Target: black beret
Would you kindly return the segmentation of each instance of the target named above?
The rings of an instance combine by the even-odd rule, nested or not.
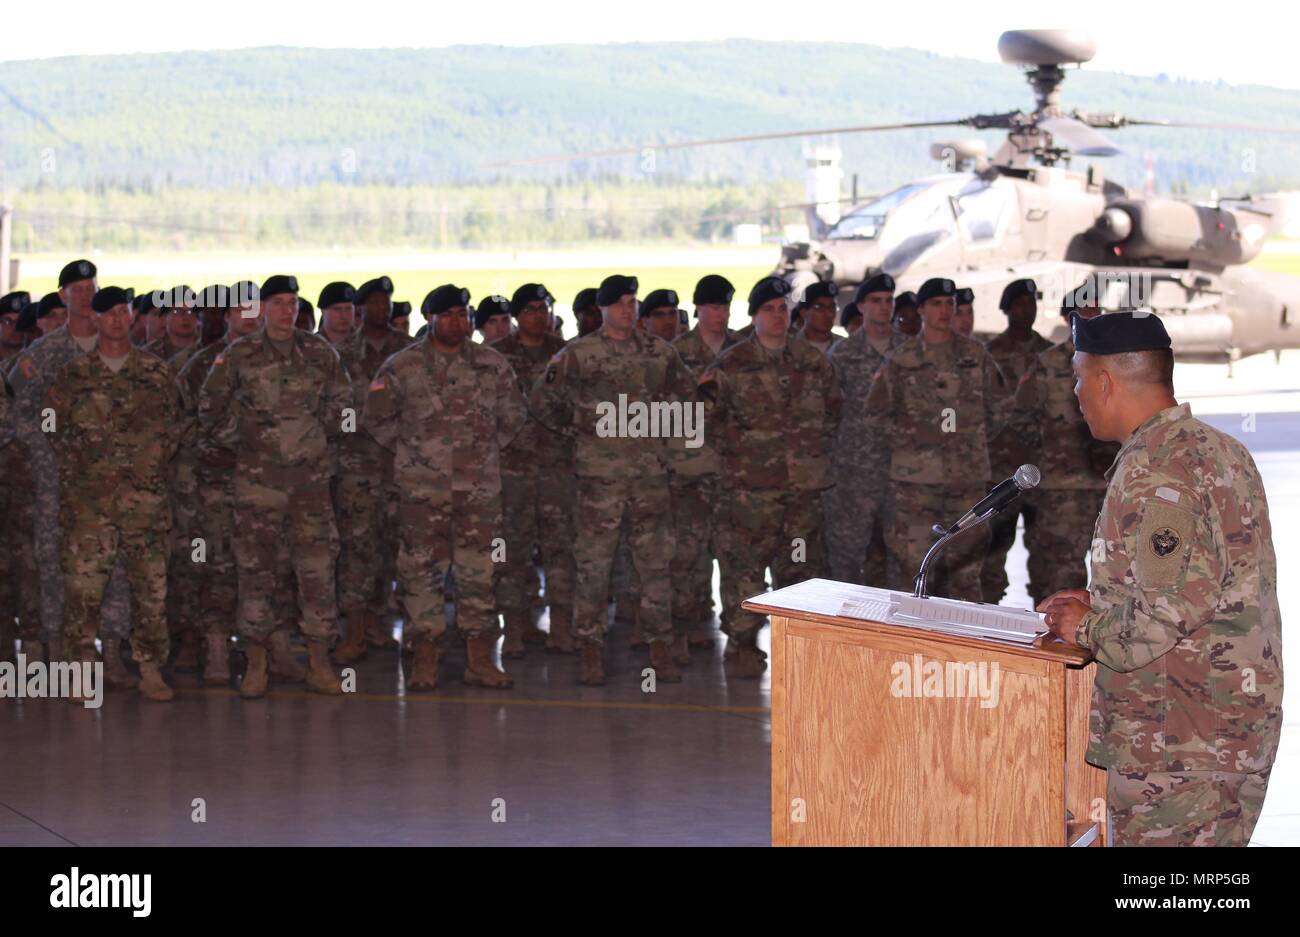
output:
[[[323,288],[318,300],[317,307],[323,310],[330,306],[341,303],[353,302],[358,292],[350,284],[343,281],[336,281],[328,284]]]
[[[1087,354],[1106,355],[1143,351],[1171,349],[1171,343],[1168,333],[1159,317],[1149,312],[1113,312],[1086,319],[1076,315],[1072,320],[1072,334],[1076,350]]]
[[[230,288],[222,284],[213,284],[204,288],[198,293],[195,304],[198,309],[217,309],[224,310],[230,308]]]
[[[230,287],[230,298],[231,307],[251,305],[259,301],[260,297],[260,289],[256,283],[246,280],[233,283]]]
[[[308,314],[314,325],[316,320],[315,315],[315,310],[311,303],[303,297],[298,297],[297,301],[298,311],[298,315]]]
[[[955,301],[957,305],[969,305],[974,303],[974,293],[972,288],[959,288],[955,295]]]
[[[598,308],[596,288],[585,288],[577,294],[572,304],[572,308],[575,313],[588,308]]]
[[[1023,296],[1030,296],[1037,299],[1042,297],[1033,279],[1024,278],[1011,281],[1003,290],[999,303],[999,309],[1005,312],[1015,300]]]
[[[394,302],[391,309],[390,320],[402,317],[409,317],[411,313],[411,302]]]
[[[193,289],[186,285],[179,285],[165,291],[154,291],[154,303],[160,309],[169,310],[184,307],[192,307],[198,298]]]
[[[653,310],[661,308],[677,307],[679,302],[678,295],[673,289],[658,289],[650,292],[641,302],[639,316],[643,318],[649,315]]]
[[[57,291],[53,291],[43,296],[39,304],[39,309],[37,313],[37,318],[43,318],[55,309],[65,309],[66,305]]]
[[[910,291],[906,291],[896,295],[894,303],[895,313],[900,307],[909,308],[914,308],[918,306],[917,294]]]
[[[769,276],[758,281],[752,289],[748,298],[748,312],[750,316],[755,315],[759,307],[770,300],[781,297],[787,297],[792,291],[791,285],[781,277]]]
[[[371,294],[378,291],[391,295],[394,291],[391,279],[385,275],[364,282],[355,292],[354,303],[363,304]]]
[[[1100,293],[1092,277],[1088,277],[1074,289],[1065,292],[1062,298],[1061,315],[1068,319],[1077,310],[1081,308],[1099,308],[1101,304]]]
[[[132,305],[135,291],[114,286],[108,286],[100,289],[95,293],[92,299],[92,309],[97,313],[103,313],[116,306],[122,304]]]
[[[946,278],[931,278],[923,283],[916,296],[916,302],[918,306],[931,298],[940,297],[951,297],[956,295],[956,287],[953,280]]]
[[[30,293],[23,291],[14,291],[0,298],[0,314],[16,313],[21,314],[31,303]]]
[[[482,329],[490,318],[500,315],[511,315],[513,306],[513,302],[500,295],[492,295],[480,301],[476,307],[474,317],[475,328]]]
[[[693,304],[730,304],[735,294],[735,288],[725,277],[715,274],[709,274],[700,279],[695,288],[692,300]]]
[[[155,302],[154,297],[161,291],[152,291],[136,295],[132,302],[132,309],[136,314],[147,313],[159,308]]]
[[[828,297],[835,301],[838,295],[838,288],[833,282],[819,281],[807,285],[799,305],[806,306],[820,299]]]
[[[15,329],[20,332],[25,332],[35,327],[37,322],[40,317],[38,304],[32,304],[27,305],[19,315],[15,324]],[[0,369],[0,376],[2,376],[2,369]]]
[[[840,326],[847,327],[848,323],[856,318],[862,318],[863,314],[855,303],[848,303],[842,308],[840,316]]]
[[[854,303],[859,303],[871,292],[883,292],[894,293],[896,286],[894,278],[887,273],[881,272],[867,279],[860,284],[854,294]]]
[[[426,323],[421,325],[414,335],[414,338],[419,338],[423,337],[427,334],[428,330],[428,324]]]
[[[82,259],[71,262],[63,267],[59,274],[58,285],[62,288],[73,282],[97,277],[97,269],[94,263],[88,260]]]
[[[259,289],[260,298],[267,299],[280,294],[289,293],[297,294],[299,290],[299,283],[294,275],[273,275],[265,280]]]
[[[597,306],[606,307],[616,302],[623,296],[637,293],[639,285],[636,277],[616,274],[604,279],[597,290]]]
[[[541,299],[547,303],[548,309],[554,305],[554,299],[545,286],[539,283],[528,283],[517,288],[509,301],[509,311],[512,315],[516,315],[529,303]]]
[[[446,284],[436,288],[428,293],[422,302],[421,309],[422,314],[427,317],[440,314],[458,306],[467,306],[470,298],[469,290],[450,284]]]

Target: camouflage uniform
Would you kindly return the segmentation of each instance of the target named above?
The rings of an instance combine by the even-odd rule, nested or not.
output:
[[[264,646],[279,623],[274,598],[284,566],[291,565],[297,587],[301,630],[309,643],[330,645],[338,633],[335,572],[339,546],[330,492],[334,463],[333,446],[343,434],[343,411],[353,403],[350,383],[334,349],[322,338],[295,328],[287,356],[278,349],[263,329],[231,343],[217,354],[200,392],[198,418],[214,445],[235,451],[233,548],[238,571],[238,633],[243,640]]]
[[[197,340],[190,346],[185,347],[174,345],[168,335],[165,333],[157,338],[140,346],[140,350],[148,353],[167,363],[179,355],[183,355],[200,344]]]
[[[1000,602],[1009,584],[1005,566],[1009,550],[1014,544],[1018,520],[1023,515],[1027,542],[1040,522],[1037,501],[1023,496],[988,522],[990,544],[981,569],[981,587],[984,601],[993,604]],[[997,363],[1009,388],[1015,388],[1042,352],[1051,347],[1051,343],[1035,331],[1026,341],[1018,342],[1007,332],[1003,332],[987,341],[986,348]],[[1025,445],[1021,437],[1009,426],[990,441],[990,463],[992,480],[996,482],[1009,477],[1024,463],[1037,464],[1036,452]]]
[[[54,409],[55,430],[47,436],[59,459],[62,490],[60,516],[63,535],[62,566],[66,590],[65,635],[69,660],[93,660],[102,598],[109,575],[120,558],[124,560],[135,616],[131,650],[137,662],[164,663],[169,652],[165,614],[168,537],[171,522],[168,489],[168,465],[179,443],[178,395],[165,363],[132,347],[116,374],[97,353],[81,356],[67,365],[46,392],[47,404]]]
[[[705,430],[703,445],[696,450],[674,447],[670,465],[670,494],[676,543],[670,568],[673,593],[672,600],[674,631],[679,634],[711,623],[713,615],[712,584],[713,559],[717,555],[716,536],[718,517],[724,508],[719,482],[721,459],[715,439]],[[703,340],[697,327],[672,344],[696,380],[727,351],[742,339],[728,328],[718,354]],[[729,616],[724,616],[723,631],[729,630]]]
[[[1276,566],[1264,484],[1245,446],[1193,417],[1185,404],[1164,409],[1139,426],[1124,444],[1114,465],[1092,546],[1091,609],[1078,625],[1076,641],[1098,660],[1087,761],[1108,769],[1113,844],[1246,844],[1259,816],[1282,725],[1281,621],[1276,591]]]
[[[384,448],[394,453],[394,476],[401,498],[398,514],[400,538],[397,569],[407,633],[415,644],[436,639],[446,628],[443,578],[454,565],[457,591],[457,628],[468,638],[494,638],[499,630],[493,595],[495,539],[501,534],[501,481],[499,454],[526,424],[527,412],[508,361],[498,352],[467,340],[455,354],[438,353],[430,340],[422,340],[387,360],[369,386],[364,426]]]
[[[574,635],[579,641],[603,643],[612,560],[624,523],[641,591],[639,622],[647,640],[669,642],[672,637],[672,597],[669,568],[673,551],[665,440],[612,433],[603,436],[601,410],[619,404],[621,394],[628,406],[689,401],[695,391],[688,371],[671,345],[636,328],[626,341],[613,341],[603,327],[569,343],[549,364],[544,377],[531,391],[530,409],[544,425],[575,438],[575,467],[578,479],[574,521],[576,577]]]
[[[1059,590],[1086,587],[1087,576],[1084,561],[1106,486],[1105,475],[1120,447],[1116,443],[1094,440],[1080,412],[1074,390],[1072,339],[1042,352],[1017,384],[1011,421],[1002,438],[1010,432],[1017,433],[1043,474],[1040,486],[1025,495],[1037,521],[1027,525],[1025,539],[1028,553],[1029,593],[1035,605]]]
[[[13,654],[11,639],[16,636],[25,643],[42,641],[40,611],[40,581],[35,559],[32,499],[33,481],[26,447],[15,441],[14,415],[5,374],[11,361],[0,361],[0,539],[5,546],[0,562],[0,637],[5,643],[0,648],[0,659],[10,659]]]
[[[866,401],[875,375],[884,364],[886,355],[869,342],[864,328],[837,344],[829,356],[843,397],[843,417],[834,442],[832,455],[833,487],[827,489],[822,498],[829,577],[838,581],[884,587],[890,580],[886,567],[885,530],[884,526],[889,488],[890,453],[887,436],[870,431],[866,418]],[[887,351],[897,347],[901,340],[891,333]]]
[[[842,400],[833,368],[824,354],[793,335],[781,351],[766,350],[753,335],[723,354],[713,369],[715,401],[708,422],[721,450],[721,477],[726,480],[725,509],[718,531],[722,600],[730,621],[730,635],[741,644],[753,645],[764,620],[761,615],[740,608],[742,601],[765,590],[765,570],[771,566],[774,589],[824,574],[824,550],[819,493],[831,485],[829,443],[840,422]],[[804,542],[802,559],[797,554],[797,541]]]
[[[15,430],[20,441],[26,446],[30,469],[34,479],[33,519],[36,565],[39,571],[41,620],[45,641],[62,641],[64,626],[64,589],[60,519],[59,464],[45,432],[45,397],[48,387],[67,365],[86,353],[73,337],[66,324],[31,344],[10,367],[9,380],[14,392]],[[130,628],[130,597],[124,563],[119,560],[103,593],[102,628],[104,635],[125,638]]]
[[[952,524],[987,492],[990,477],[988,439],[1004,424],[1009,400],[1003,377],[996,363],[981,344],[956,334],[946,343],[929,345],[921,334],[905,341],[889,354],[867,397],[868,424],[872,432],[887,435],[890,443],[891,515],[887,522],[887,545],[895,554],[893,588],[908,591],[924,557],[937,538],[930,528],[934,523]],[[981,600],[979,572],[989,539],[986,524],[953,539],[936,561],[930,581],[930,593],[974,601]]]
[[[501,455],[503,531],[507,546],[507,558],[496,585],[497,608],[506,615],[528,614],[538,593],[536,570],[533,563],[533,546],[539,547],[546,578],[547,603],[553,616],[558,612],[572,616],[574,581],[572,510],[576,482],[573,471],[571,442],[532,419]],[[565,346],[563,338],[547,333],[542,348],[526,348],[516,331],[489,346],[504,355],[513,368],[521,394],[526,396],[544,373],[549,360]]]

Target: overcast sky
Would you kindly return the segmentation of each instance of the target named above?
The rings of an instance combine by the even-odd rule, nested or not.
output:
[[[244,48],[271,45],[335,48],[433,47],[457,44],[523,45],[644,41],[696,41],[735,38],[845,41],[920,48],[944,54],[997,62],[996,39],[1003,29],[1057,27],[1086,29],[1098,40],[1099,51],[1090,68],[1148,75],[1157,74],[1300,89],[1293,4],[1220,0],[1082,0],[1066,5],[1053,0],[996,0],[988,5],[974,0],[936,0],[899,4],[883,0],[709,0],[656,0],[630,4],[623,0],[478,0],[431,4],[423,10],[409,0],[320,0],[308,5],[260,0],[230,0],[199,4],[169,0],[63,0],[6,4],[4,58],[31,59],[80,54]]]

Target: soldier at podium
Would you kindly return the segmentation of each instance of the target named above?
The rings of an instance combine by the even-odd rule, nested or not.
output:
[[[1094,532],[1089,589],[1057,592],[1039,606],[1055,634],[1092,652],[1098,664],[1092,704],[1088,761],[1106,769],[1112,845],[1247,845],[1261,810],[1282,727],[1281,629],[1271,528],[1262,478],[1244,445],[1197,419],[1173,396],[1171,340],[1158,316],[1118,311],[1091,319],[1073,318],[1075,388],[1083,416],[1095,438],[1122,443]]]

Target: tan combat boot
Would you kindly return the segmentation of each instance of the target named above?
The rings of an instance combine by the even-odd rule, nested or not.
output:
[[[105,680],[108,686],[113,689],[129,689],[137,687],[138,682],[127,669],[121,655],[121,642],[115,635],[102,638],[104,671]]]
[[[321,641],[313,641],[308,644],[309,664],[306,676],[306,685],[310,691],[327,695],[341,695],[343,691],[339,675],[333,670],[330,663],[328,646]]]
[[[673,660],[672,647],[668,641],[657,640],[650,642],[650,665],[655,673],[656,682],[674,683],[681,682],[682,677]]]
[[[469,685],[504,689],[513,687],[513,677],[497,667],[492,659],[491,652],[493,641],[481,635],[466,637],[466,666],[463,676],[464,682]]]
[[[370,647],[388,650],[393,650],[399,647],[398,643],[391,633],[391,629],[383,623],[379,617],[370,612],[366,612],[366,641]]]
[[[577,650],[577,646],[572,634],[572,624],[573,610],[571,606],[557,606],[550,607],[550,630],[548,639],[545,646],[547,652],[565,654],[574,654]]]
[[[687,632],[676,633],[672,646],[672,657],[675,664],[680,667],[688,667],[691,662],[691,656],[689,650],[689,642]]]
[[[266,646],[260,645],[249,645],[244,648],[245,655],[247,660],[247,668],[240,687],[240,696],[245,699],[257,699],[265,696],[268,684],[268,658]]]
[[[591,686],[603,686],[606,682],[603,660],[603,644],[595,641],[582,642],[579,675],[579,684]]]
[[[293,652],[288,631],[284,630],[277,630],[270,636],[270,674],[284,681],[291,683],[300,683],[307,679],[308,672],[297,659]]]
[[[710,648],[714,646],[715,635],[711,627],[707,624],[703,624],[698,626],[690,632],[689,639],[689,647],[694,648]]]
[[[513,611],[504,613],[504,640],[502,645],[501,656],[505,659],[522,659],[525,655],[524,635],[530,624],[528,612]]]
[[[537,626],[533,611],[530,610],[526,617],[526,624],[523,630],[523,641],[527,644],[544,645],[548,639],[548,634]]]
[[[766,654],[755,646],[750,644],[740,643],[732,667],[732,672],[735,676],[743,678],[758,678],[767,670]]]
[[[181,635],[180,642],[172,667],[176,671],[194,671],[198,669],[198,653],[199,649],[198,634],[194,629],[184,631]]]
[[[150,701],[157,702],[164,702],[171,701],[174,697],[174,691],[165,681],[156,662],[152,661],[142,661],[139,665],[141,676],[138,687],[141,696]]]
[[[345,665],[353,663],[365,657],[367,652],[366,635],[367,613],[361,610],[353,610],[346,615],[346,638],[333,649],[333,658],[336,663]]]
[[[407,691],[430,691],[436,689],[438,678],[438,670],[440,655],[440,648],[434,639],[426,638],[417,643],[414,650],[414,662],[406,684]]]
[[[206,685],[215,686],[228,685],[231,679],[230,666],[230,637],[219,631],[211,631],[205,636],[206,653],[203,680]]]

